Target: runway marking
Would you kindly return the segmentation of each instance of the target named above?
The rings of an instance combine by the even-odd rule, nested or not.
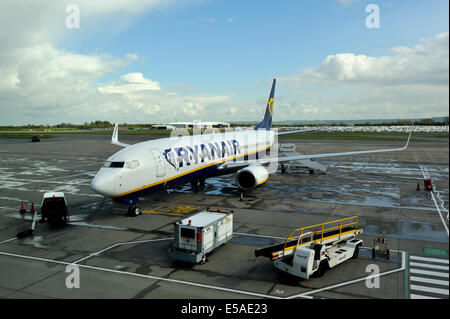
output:
[[[449,286],[449,260],[445,259],[431,258],[419,256],[411,256],[410,267],[410,273],[413,274],[409,279],[410,289],[411,292],[410,299],[428,299],[432,298],[437,299],[448,298],[449,292],[448,288]],[[430,267],[433,271],[426,269]]]
[[[430,193],[434,202],[436,208],[438,212],[445,229],[448,236],[449,236],[449,230],[445,221],[442,215],[438,205],[435,198],[434,193],[433,191],[432,191],[428,193]],[[430,175],[428,174],[426,175],[422,167],[422,165],[420,165],[420,168],[422,172],[424,180],[425,179]],[[427,170],[426,167],[425,170]]]
[[[439,299],[439,298],[427,296],[421,295],[411,294],[411,299]]]
[[[8,178],[5,180],[15,182],[15,181],[19,182],[34,183],[44,183],[61,184],[66,185],[85,186],[89,186],[90,184],[77,183],[65,182],[57,181],[53,181],[49,179],[41,180],[37,180],[18,178]],[[88,181],[90,180],[87,179],[85,180],[83,180],[83,182]]]
[[[0,244],[9,242],[17,239],[17,237],[13,237],[13,238],[7,240],[1,241],[0,240]]]
[[[435,288],[431,287],[414,285],[412,285],[410,286],[411,290],[426,292],[427,292],[444,295],[449,295],[449,293],[448,289]]]
[[[249,291],[235,289],[192,282],[167,278],[141,274],[111,269],[92,266],[84,265],[78,265],[78,267],[100,271],[110,272],[112,273],[125,275],[155,280],[173,283],[198,287],[240,294],[247,295],[255,297],[263,298],[278,299],[284,299],[281,297],[257,293]],[[33,260],[50,263],[52,263],[69,266],[73,264],[72,263],[48,259],[36,257],[8,253],[0,251],[0,255]]]
[[[164,204],[152,209],[148,210],[142,210],[142,213],[155,214],[169,215],[176,216],[184,216],[184,213],[173,213],[169,211],[170,212],[159,212],[158,210],[164,207],[170,206],[171,205],[180,201],[189,199],[199,195],[200,194],[187,194],[189,195],[182,196],[182,197]],[[190,207],[192,206],[188,206],[186,207]],[[196,207],[194,210],[197,209]],[[184,205],[179,205],[182,206]]]
[[[405,270],[405,252],[403,251],[391,250],[393,252],[401,252],[402,256],[402,266],[399,268],[392,270],[373,275],[367,276],[353,280],[348,281],[330,286],[318,289],[295,295],[288,297],[287,298],[287,299],[291,299],[301,297],[305,297],[311,294],[313,294],[325,291],[356,283],[379,277],[385,276],[387,275]]]
[[[449,286],[449,282],[447,281],[434,279],[421,277],[417,277],[413,276],[414,277],[410,277],[410,281],[417,282],[421,282],[425,283],[438,285]]]
[[[412,255],[411,254],[410,259],[417,260],[432,262],[443,263],[449,264],[449,260],[434,258],[418,256],[414,256]]]
[[[249,234],[243,233],[233,232],[233,234],[240,235],[248,236],[259,237],[265,238],[278,239],[284,240],[287,238],[283,237],[278,237],[262,235],[253,234]]]
[[[449,274],[447,273],[438,272],[425,270],[417,269],[410,269],[410,273],[426,275],[440,277],[449,278]]]
[[[106,251],[116,247],[118,246],[135,244],[151,242],[158,241],[172,240],[174,238],[164,238],[160,239],[156,239],[144,240],[139,241],[127,242],[117,243],[113,245],[96,252],[89,255],[74,262],[72,263],[75,264],[76,264],[86,260],[92,257],[97,256]]]
[[[429,264],[413,262],[410,262],[410,266],[419,266],[423,268],[429,268],[441,270],[448,270],[449,268],[449,266],[442,266]]]
[[[152,210],[141,210],[142,213],[148,214],[152,214],[165,215],[181,217],[185,215],[182,214],[172,213],[163,212],[160,212]]]

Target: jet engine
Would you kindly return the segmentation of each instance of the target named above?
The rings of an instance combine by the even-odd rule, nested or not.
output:
[[[246,191],[253,190],[261,184],[267,181],[269,174],[266,168],[262,166],[258,165],[252,165],[240,170],[236,174],[236,183],[238,187],[242,190]]]

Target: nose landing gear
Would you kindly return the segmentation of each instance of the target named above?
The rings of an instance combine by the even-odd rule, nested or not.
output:
[[[140,209],[137,205],[133,205],[128,208],[128,216],[135,217],[140,216],[138,215],[142,214],[141,210]]]
[[[137,206],[139,199],[124,199],[123,202],[124,205],[128,205],[128,211],[127,216],[135,217],[143,213],[141,211],[139,207],[140,206]]]

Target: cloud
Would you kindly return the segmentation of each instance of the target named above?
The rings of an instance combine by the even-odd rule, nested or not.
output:
[[[234,21],[234,19],[233,18],[229,18],[224,22],[227,23],[233,23]]]
[[[448,72],[449,68],[449,33],[443,33],[432,38],[422,39],[420,44],[413,47],[395,47],[390,50],[395,55],[375,57],[352,53],[341,53],[327,56],[319,66],[305,69],[300,73],[284,77],[280,80],[288,81],[291,86],[320,85],[363,85],[390,86],[409,85],[415,84],[420,85],[440,85],[447,86],[449,82]]]
[[[105,53],[82,54],[60,48],[58,44],[71,31],[65,27],[65,3],[52,1],[26,2],[5,0],[0,3],[0,83],[0,125],[36,123],[43,124],[54,124],[62,122],[80,123],[98,119],[123,122],[132,122],[173,121],[176,117],[181,118],[201,117],[205,119],[214,118],[219,112],[215,109],[226,103],[228,97],[208,94],[186,95],[189,85],[184,83],[164,89],[158,81],[147,77],[141,72],[122,73],[125,67],[139,60],[139,56],[131,51],[122,57],[115,57]],[[104,3],[92,1],[77,1],[80,11],[80,34],[90,36],[105,29],[110,23],[111,18],[120,13],[121,17],[136,17],[156,7],[173,3],[154,0],[117,0]]]
[[[314,113],[319,118],[320,112],[312,112],[312,110],[331,108],[334,117],[338,116],[342,119],[351,118],[370,118],[421,117],[440,116],[448,114],[449,80],[449,33],[445,32],[429,38],[420,39],[417,45],[410,47],[402,46],[389,49],[391,54],[378,57],[352,53],[339,53],[325,57],[320,65],[304,69],[299,73],[283,76],[279,79],[281,83],[293,89],[292,94],[299,97],[296,103],[299,112],[304,112],[311,120]],[[317,96],[327,97],[327,101],[318,101]],[[309,103],[313,101],[314,107],[305,107],[305,103]]]
[[[357,1],[355,0],[337,0],[337,1],[341,6],[346,7],[350,6],[351,5],[355,2]]]
[[[160,86],[158,82],[147,79],[144,78],[142,73],[134,72],[136,73],[129,73],[122,76],[112,85],[102,86],[98,88],[99,92],[104,93],[118,93],[122,94],[127,95],[137,92],[151,90],[161,90]]]

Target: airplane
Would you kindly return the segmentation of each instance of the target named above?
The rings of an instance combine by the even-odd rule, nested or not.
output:
[[[94,192],[121,202],[128,206],[128,216],[137,216],[141,213],[138,205],[140,197],[159,190],[190,182],[193,186],[204,185],[205,179],[216,176],[235,173],[235,183],[240,191],[250,191],[266,183],[269,178],[269,165],[277,165],[282,162],[330,157],[386,152],[402,151],[406,149],[409,143],[410,133],[406,145],[399,148],[320,154],[279,157],[270,154],[277,136],[281,135],[308,131],[306,129],[286,132],[277,132],[271,128],[274,106],[275,78],[272,85],[263,120],[253,129],[219,133],[169,137],[137,143],[131,145],[119,142],[118,135],[118,126],[116,122],[111,139],[112,144],[123,147],[123,149],[109,157],[89,185]]]

